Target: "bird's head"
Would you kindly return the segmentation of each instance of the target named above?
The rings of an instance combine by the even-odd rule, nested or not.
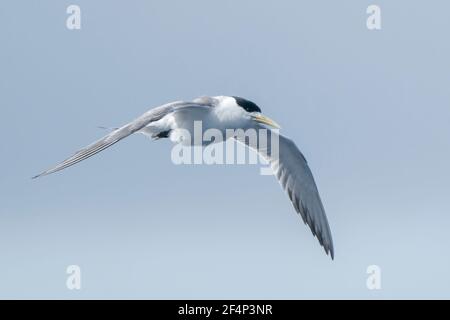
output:
[[[280,126],[273,120],[268,117],[263,115],[260,108],[253,102],[243,98],[235,96],[220,96],[215,98],[219,100],[219,105],[222,110],[222,114],[223,118],[227,118],[232,121],[241,122],[244,127],[255,127],[256,124],[261,124],[269,126],[275,128],[280,128]]]

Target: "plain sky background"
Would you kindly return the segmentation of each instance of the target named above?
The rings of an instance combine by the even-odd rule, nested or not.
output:
[[[0,298],[366,298],[450,298],[450,89],[449,1],[235,1],[59,1],[0,1],[0,153]],[[259,166],[175,166],[170,160],[170,141],[152,142],[140,135],[134,135],[102,153],[59,174],[32,181],[30,177],[66,158],[75,151],[105,134],[97,126],[120,126],[152,107],[174,100],[221,94],[243,96],[257,103],[265,113],[283,126],[282,133],[294,139],[309,161],[322,197],[333,234],[336,253],[334,262],[326,256],[273,177],[259,175]],[[66,28],[66,8],[72,3],[82,7],[82,30],[72,32]],[[366,7],[371,4],[381,5],[382,31],[369,31],[366,27]],[[72,292],[66,288],[66,266],[74,264],[81,266],[82,290]],[[366,267],[374,263],[382,268],[381,290],[371,291],[366,288]]]

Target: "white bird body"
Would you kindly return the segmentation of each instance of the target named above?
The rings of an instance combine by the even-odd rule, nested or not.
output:
[[[201,123],[201,133],[202,137],[207,130],[214,129],[221,131],[224,137],[226,136],[226,130],[238,128],[243,129],[256,128],[255,124],[250,119],[246,111],[237,105],[232,97],[219,96],[214,98],[219,102],[214,108],[209,107],[195,106],[182,108],[166,115],[161,119],[155,122],[149,124],[140,130],[140,132],[153,138],[161,132],[170,131],[169,137],[172,142],[177,143],[181,143],[185,145],[191,145],[198,141],[205,145],[211,142],[201,139],[193,139],[195,122]],[[187,131],[190,135],[190,139],[184,135]]]
[[[154,139],[167,138],[174,142],[189,145],[195,143],[196,139],[192,139],[195,133],[195,121],[201,122],[202,136],[206,130],[214,129],[220,131],[225,138],[227,129],[252,129],[268,128],[265,126],[279,127],[274,121],[262,115],[259,107],[252,102],[242,98],[226,96],[218,96],[216,97],[201,97],[190,102],[176,101],[150,110],[128,124],[116,129],[106,136],[82,149],[58,165],[32,178],[36,178],[62,170],[92,156],[134,133],[141,133]],[[287,193],[295,209],[301,216],[304,222],[310,226],[312,233],[316,236],[328,255],[334,256],[334,252],[331,233],[325,213],[313,176],[307,163],[301,152],[291,140],[273,131],[269,131],[271,135],[276,135],[279,150],[276,156],[271,144],[272,139],[268,139],[269,144],[262,150],[257,150],[270,164],[282,187]],[[200,143],[204,145],[211,143],[200,139]],[[254,145],[247,146],[255,149]]]

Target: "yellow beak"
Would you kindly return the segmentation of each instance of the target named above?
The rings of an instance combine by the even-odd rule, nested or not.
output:
[[[254,113],[256,114],[252,114],[252,117],[256,122],[268,125],[273,127],[279,129],[280,127],[275,121],[259,113]]]

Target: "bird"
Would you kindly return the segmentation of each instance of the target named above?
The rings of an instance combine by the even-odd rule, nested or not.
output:
[[[141,133],[155,140],[167,138],[176,143],[191,145],[194,143],[186,138],[186,132],[192,135],[195,121],[202,121],[203,130],[214,128],[223,132],[228,129],[269,129],[269,133],[276,136],[278,144],[278,154],[274,157],[273,146],[269,143],[264,151],[255,149],[270,165],[271,169],[289,198],[295,210],[301,217],[304,223],[308,225],[312,233],[316,237],[326,253],[334,261],[334,250],[331,232],[323,204],[315,181],[306,159],[293,141],[289,138],[279,133],[280,126],[272,119],[262,114],[260,107],[252,101],[236,96],[202,96],[189,101],[175,101],[151,109],[132,121],[118,128],[112,128],[109,134],[83,148],[57,165],[33,177],[34,179],[63,170],[100,152],[135,133]],[[245,141],[239,141],[247,144],[248,148],[256,148]]]

